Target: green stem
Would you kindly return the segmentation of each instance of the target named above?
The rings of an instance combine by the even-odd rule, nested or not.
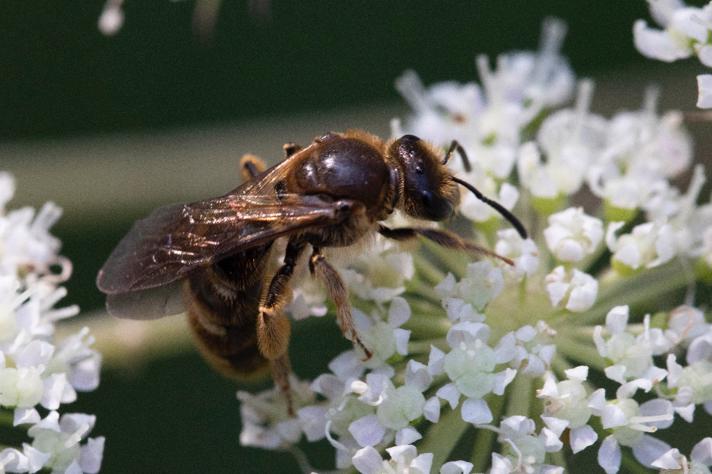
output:
[[[438,423],[432,424],[428,429],[418,449],[421,452],[431,452],[433,455],[433,472],[439,472],[440,466],[445,463],[447,458],[469,425],[463,420],[459,409],[454,410],[450,410],[441,417]]]
[[[429,317],[437,317],[432,315],[436,314],[439,315],[445,313],[441,306],[430,301],[416,296],[411,294],[407,294],[405,298],[408,302],[414,315],[426,315]]]
[[[420,253],[416,253],[413,257],[417,275],[419,275],[433,285],[437,285],[439,283],[445,278],[445,274],[428,259]]]
[[[5,426],[12,427],[14,419],[13,412],[2,409],[0,409],[0,425]]]
[[[552,464],[560,467],[564,468],[564,472],[569,472],[565,456],[563,451],[564,450],[560,451],[548,453]]]
[[[551,366],[558,379],[561,380],[565,379],[566,377],[565,371],[570,369],[574,367],[571,363],[558,353],[552,358]]]
[[[591,309],[577,316],[568,316],[572,320],[571,324],[582,325],[599,324],[603,322],[607,313],[613,306],[622,305],[636,306],[644,303],[649,304],[659,301],[664,301],[669,294],[680,290],[689,284],[689,276],[684,270],[683,265],[676,260],[660,267],[643,271],[633,276],[620,280],[616,279],[616,283],[602,289],[599,293],[596,305]]]
[[[560,332],[556,339],[557,350],[562,356],[584,364],[599,371],[603,371],[607,365],[595,348],[591,345],[583,344],[564,332]]]
[[[528,416],[530,408],[530,404],[533,384],[533,379],[523,374],[518,374],[507,389],[508,394],[506,412],[506,416],[521,415]]]
[[[447,319],[434,317],[427,315],[415,315],[405,324],[405,328],[412,331],[411,336],[413,340],[424,339],[430,340],[433,339],[444,338],[451,326],[450,322]]]
[[[425,241],[424,244],[429,252],[441,262],[443,268],[447,268],[458,280],[462,278],[465,273],[468,264],[471,260],[459,252],[448,249],[429,241]]]
[[[425,282],[415,279],[413,279],[406,283],[406,287],[409,292],[418,294],[422,298],[430,302],[439,303],[441,299],[434,289],[434,286]]]
[[[408,344],[409,355],[414,355],[430,353],[431,345],[442,349],[446,346],[446,338],[438,338],[436,339],[430,339],[414,341]]]
[[[647,468],[642,465],[627,451],[622,451],[622,472],[633,474],[646,474],[650,472]]]

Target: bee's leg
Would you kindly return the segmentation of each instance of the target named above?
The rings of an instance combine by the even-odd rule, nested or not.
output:
[[[309,263],[309,268],[311,273],[320,280],[325,287],[330,298],[333,300],[336,307],[337,321],[341,330],[345,337],[359,346],[364,352],[367,360],[372,356],[372,352],[363,344],[354,325],[348,300],[348,295],[347,290],[338,272],[327,262],[325,257],[321,252],[319,248],[314,247]]]
[[[286,353],[275,359],[270,361],[271,374],[276,387],[278,387],[285,398],[287,405],[288,414],[291,418],[295,415],[292,395],[290,383],[291,366],[288,354]]]
[[[302,146],[299,145],[293,142],[288,142],[283,145],[284,155],[285,153],[285,159],[290,157],[291,156],[302,149]]]
[[[378,231],[384,237],[400,241],[410,240],[421,236],[438,244],[444,247],[449,248],[466,251],[472,253],[483,255],[501,260],[510,265],[515,265],[511,259],[497,254],[490,250],[472,242],[465,240],[453,233],[445,230],[430,228],[399,228],[393,229],[380,225]]]
[[[291,372],[288,353],[288,348],[291,331],[290,323],[282,310],[290,294],[289,280],[291,277],[298,259],[305,246],[303,242],[290,240],[287,246],[283,264],[274,275],[267,290],[262,299],[257,320],[257,339],[259,351],[270,363],[273,380],[285,396],[290,416],[294,416],[293,402],[290,387],[289,376]]]
[[[241,174],[243,181],[248,181],[252,179],[264,171],[265,171],[266,167],[264,161],[257,156],[253,154],[244,154],[241,159],[239,166]]]
[[[287,352],[291,328],[288,318],[283,314],[282,309],[291,293],[289,283],[298,259],[306,244],[300,241],[290,240],[285,253],[284,262],[272,278],[260,305],[257,325],[258,347],[262,355],[269,360],[276,360]]]

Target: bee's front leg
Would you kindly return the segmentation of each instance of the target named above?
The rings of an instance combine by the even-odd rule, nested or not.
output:
[[[293,142],[288,142],[283,145],[283,149],[285,157],[285,159],[290,157],[296,153],[303,149],[303,147]]]
[[[348,300],[348,295],[347,290],[339,274],[328,262],[318,247],[314,247],[309,263],[309,268],[311,273],[320,280],[325,287],[329,296],[335,302],[337,317],[337,321],[341,330],[345,337],[359,346],[364,352],[367,360],[371,358],[372,353],[362,342],[354,325]]]
[[[378,232],[386,238],[401,241],[411,240],[421,236],[444,247],[455,249],[499,259],[510,265],[514,265],[514,262],[509,258],[499,255],[492,251],[475,243],[466,240],[451,232],[442,229],[409,227],[393,229],[380,224]]]

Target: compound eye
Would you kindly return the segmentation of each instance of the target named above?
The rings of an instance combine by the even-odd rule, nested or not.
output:
[[[427,190],[424,190],[420,192],[421,201],[423,205],[426,209],[431,207],[433,203],[433,193]]]

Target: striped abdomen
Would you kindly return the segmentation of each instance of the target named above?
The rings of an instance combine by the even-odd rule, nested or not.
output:
[[[264,246],[253,248],[222,260],[212,266],[194,273],[187,279],[184,291],[184,298],[190,325],[198,348],[210,365],[223,375],[234,378],[246,378],[262,372],[268,368],[268,362],[258,351],[256,325],[265,270],[271,244]]]

